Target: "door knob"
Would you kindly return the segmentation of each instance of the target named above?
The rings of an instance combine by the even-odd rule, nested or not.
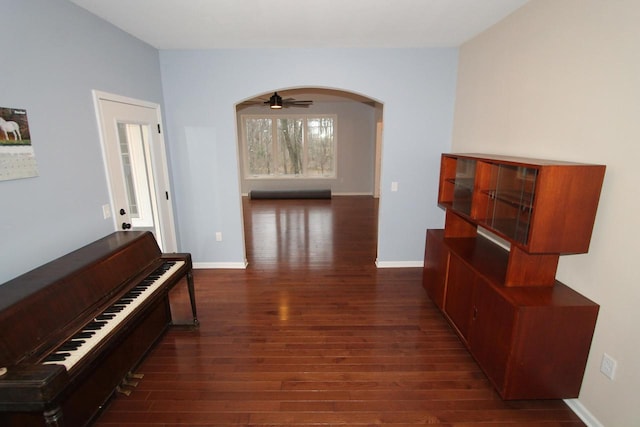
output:
[[[131,228],[131,224],[129,223],[123,222],[122,224],[122,228],[123,230],[127,230]]]

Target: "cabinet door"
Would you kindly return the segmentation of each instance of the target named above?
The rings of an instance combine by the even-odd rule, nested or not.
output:
[[[482,279],[478,278],[475,288],[473,306],[473,314],[468,339],[469,349],[490,379],[502,394],[504,390],[506,372],[507,372],[516,316],[516,308],[501,296],[492,286]]]
[[[474,187],[475,176],[476,160],[459,158],[456,164],[456,174],[454,182],[454,192],[452,204],[453,209],[467,215],[471,215],[471,210]]]
[[[482,221],[487,226],[510,240],[525,245],[529,242],[530,224],[533,211],[533,205],[536,179],[538,173],[537,169],[528,167],[495,163],[490,166],[491,170],[487,188],[483,188],[481,192],[486,200],[486,212]]]
[[[448,264],[449,252],[444,244],[443,237],[443,230],[427,230],[427,235],[425,249],[425,254],[423,274],[423,286],[431,299],[441,311],[444,307],[446,273]]]
[[[449,268],[446,291],[445,304],[445,313],[457,329],[463,338],[467,339],[469,327],[471,321],[475,274],[471,269],[456,256],[450,254],[449,264]]]
[[[441,160],[440,179],[438,202],[441,206],[453,209],[468,216],[471,212],[472,202],[474,190],[476,159],[468,158],[461,158],[454,156],[449,156],[443,155]]]

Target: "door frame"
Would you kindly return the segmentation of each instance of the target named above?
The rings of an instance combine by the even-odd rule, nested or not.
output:
[[[109,194],[111,214],[113,221],[114,232],[119,230],[118,219],[115,210],[114,194],[110,177],[110,172],[107,160],[106,145],[106,139],[103,127],[100,101],[107,101],[132,105],[155,110],[158,129],[158,133],[152,132],[158,139],[160,158],[152,157],[151,162],[156,186],[160,185],[160,181],[164,183],[162,192],[166,192],[166,197],[160,198],[158,194],[156,205],[162,200],[167,202],[166,214],[162,214],[160,207],[156,206],[158,214],[158,225],[161,230],[160,234],[162,241],[158,242],[164,252],[177,252],[177,245],[171,187],[169,177],[164,134],[160,132],[162,120],[161,108],[159,104],[97,90],[92,90],[95,111],[101,147],[105,176]],[[161,193],[156,187],[156,193]]]

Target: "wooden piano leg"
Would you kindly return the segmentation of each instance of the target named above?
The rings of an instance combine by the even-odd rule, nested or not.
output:
[[[190,300],[193,319],[193,324],[195,327],[199,327],[199,322],[197,318],[196,307],[195,293],[194,284],[193,274],[191,270],[187,274],[187,281],[188,289]]]
[[[58,406],[50,410],[45,411],[43,414],[44,419],[47,427],[64,427],[62,408]]]

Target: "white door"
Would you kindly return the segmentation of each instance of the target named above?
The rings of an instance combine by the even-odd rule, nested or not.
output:
[[[163,252],[173,252],[177,250],[164,143],[160,128],[161,114],[159,105],[106,93],[94,91],[94,98],[99,125],[106,171],[110,189],[112,213],[116,230],[148,230],[152,232]]]

